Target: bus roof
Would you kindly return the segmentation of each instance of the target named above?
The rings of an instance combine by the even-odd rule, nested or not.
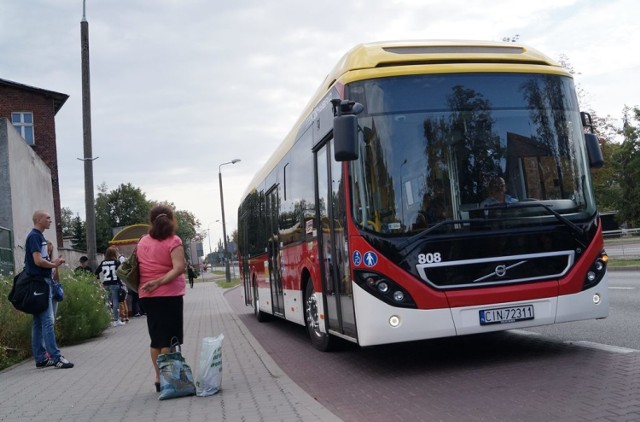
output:
[[[471,64],[504,64],[535,65],[553,68],[562,73],[566,73],[559,64],[539,51],[519,43],[488,41],[454,40],[418,40],[416,41],[389,41],[361,44],[355,46],[345,54],[327,76],[305,108],[302,114],[290,132],[262,168],[254,177],[244,193],[243,198],[256,189],[262,181],[274,168],[292,146],[301,125],[320,100],[338,80],[348,73],[360,70],[408,66],[429,65]]]
[[[370,43],[357,45],[347,52],[329,74],[325,81],[332,83],[345,73],[355,70],[395,66],[427,64],[476,63],[510,63],[533,64],[549,66],[559,66],[555,61],[536,50],[521,44],[504,42],[452,40],[429,40],[425,41],[403,41]]]

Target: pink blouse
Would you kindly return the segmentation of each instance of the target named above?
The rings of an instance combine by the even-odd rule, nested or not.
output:
[[[174,235],[164,240],[158,240],[154,239],[148,235],[144,235],[140,240],[137,247],[137,254],[139,263],[140,275],[140,282],[138,292],[140,298],[151,297],[176,296],[184,296],[186,284],[184,274],[181,274],[175,279],[166,284],[160,286],[151,292],[146,292],[142,289],[145,283],[158,279],[162,277],[173,268],[171,253],[175,248],[182,245],[182,241],[178,236]]]

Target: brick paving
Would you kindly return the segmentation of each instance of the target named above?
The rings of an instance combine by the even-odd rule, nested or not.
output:
[[[243,306],[240,288],[226,293],[227,299],[246,326],[279,366],[301,387],[333,413],[346,422],[409,421],[524,421],[528,422],[567,421],[640,421],[640,353],[630,349],[600,349],[580,343],[570,343],[517,331],[362,348],[347,343],[333,353],[322,353],[313,349],[303,327],[281,320],[258,323],[249,308]]]
[[[154,377],[149,355],[149,343],[145,317],[134,318],[125,326],[108,328],[101,337],[78,345],[61,348],[64,355],[76,365],[73,369],[37,368],[31,359],[0,372],[0,421],[199,421],[335,421],[340,420],[293,382],[266,353],[229,306],[223,295],[223,290],[216,285],[208,274],[191,289],[187,288],[185,299],[185,337],[182,352],[196,376],[201,338],[224,334],[222,391],[211,397],[190,397],[159,401],[153,385]]]

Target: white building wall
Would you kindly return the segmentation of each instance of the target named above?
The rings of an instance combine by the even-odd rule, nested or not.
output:
[[[55,229],[56,225],[54,209],[51,174],[48,167],[18,133],[8,119],[0,117],[0,178],[4,181],[0,182],[0,225],[13,230],[14,258],[15,266],[17,272],[23,267],[24,257],[24,242],[26,236],[33,226],[32,216],[35,210],[44,210],[50,213],[52,218],[51,230],[45,231],[44,235],[55,244]]]

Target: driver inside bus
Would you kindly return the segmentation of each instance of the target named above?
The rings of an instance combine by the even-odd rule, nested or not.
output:
[[[519,200],[506,194],[506,185],[505,180],[501,177],[497,176],[492,179],[489,184],[488,190],[489,196],[480,203],[480,207],[482,208],[500,204],[507,204],[519,202],[517,201]]]

